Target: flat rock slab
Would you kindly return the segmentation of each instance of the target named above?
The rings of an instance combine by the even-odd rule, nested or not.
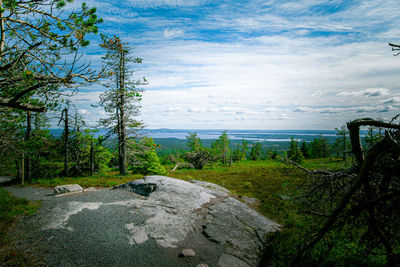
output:
[[[0,186],[8,185],[9,184],[13,183],[16,179],[15,177],[7,176],[0,176]]]
[[[210,266],[257,266],[268,233],[278,230],[279,225],[254,211],[244,204],[229,196],[229,191],[216,185],[204,182],[190,182],[163,176],[147,176],[140,180],[119,186],[117,190],[100,190],[85,194],[73,195],[66,198],[45,198],[38,213],[25,219],[16,229],[16,235],[31,236],[40,248],[46,265],[54,266],[196,266],[201,263]],[[132,189],[132,185],[144,187],[148,184],[154,187],[149,194],[141,194]],[[178,257],[183,250],[190,247],[196,256]]]
[[[54,190],[54,194],[62,194],[76,192],[83,192],[83,188],[80,185],[76,184],[69,184],[67,185],[60,185],[55,187]]]

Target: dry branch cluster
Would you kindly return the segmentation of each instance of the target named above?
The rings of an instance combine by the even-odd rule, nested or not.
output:
[[[302,257],[331,231],[339,232],[345,229],[356,229],[356,237],[358,244],[362,244],[362,250],[360,247],[360,257],[371,255],[386,255],[387,265],[394,266],[400,264],[400,230],[400,136],[398,124],[381,122],[371,119],[357,119],[346,124],[349,130],[353,153],[357,163],[349,169],[336,171],[325,171],[317,170],[311,171],[301,168],[309,174],[309,178],[305,184],[306,192],[302,200],[309,211],[313,214],[323,218],[324,224],[308,244],[304,246],[295,261],[300,263]],[[360,126],[372,126],[385,128],[385,136],[366,151],[362,148],[360,138]]]

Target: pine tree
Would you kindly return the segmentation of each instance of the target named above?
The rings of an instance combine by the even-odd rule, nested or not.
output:
[[[301,147],[300,149],[304,157],[304,158],[308,159],[312,157],[311,151],[309,145],[307,145],[307,144],[303,139],[302,145],[301,143]]]
[[[92,70],[84,63],[79,62],[79,47],[88,46],[87,34],[98,32],[98,24],[103,21],[96,17],[96,8],[89,8],[84,2],[80,10],[65,9],[66,1],[60,0],[28,0],[24,1],[0,0],[0,106],[30,111],[42,112],[49,107],[49,102],[57,101],[63,88],[77,87],[94,81],[101,75]]]
[[[288,149],[287,154],[288,159],[292,160],[298,163],[301,163],[304,159],[303,153],[302,152],[298,147],[298,142],[294,140],[293,136],[291,139],[289,151]]]
[[[347,136],[349,132],[347,131],[346,126],[342,125],[340,129],[339,128],[335,128],[335,129],[337,132],[337,143],[335,144],[337,148],[338,153],[339,155],[341,150],[342,155],[342,159],[345,160],[346,158],[346,152],[348,145],[349,142],[347,142]]]
[[[134,118],[139,114],[139,103],[141,99],[141,91],[136,86],[145,84],[146,80],[132,82],[131,79],[133,71],[130,63],[142,63],[142,59],[131,56],[131,50],[127,44],[121,42],[120,38],[116,36],[109,38],[102,36],[103,43],[100,46],[106,50],[107,52],[103,59],[107,66],[111,67],[111,80],[103,85],[109,89],[101,95],[99,106],[103,106],[109,117],[100,119],[100,125],[108,129],[108,136],[117,136],[118,144],[118,153],[119,169],[121,174],[127,174],[127,141],[129,137],[134,135],[139,130],[143,128],[143,124]]]
[[[262,150],[262,146],[261,142],[255,142],[252,147],[250,154],[250,159],[253,160],[259,160],[261,157]]]
[[[229,148],[230,140],[227,134],[227,130],[223,131],[221,136],[215,141],[213,142],[211,146],[213,151],[213,153],[217,159],[219,159],[222,163],[224,165],[230,164],[231,156],[231,149]]]

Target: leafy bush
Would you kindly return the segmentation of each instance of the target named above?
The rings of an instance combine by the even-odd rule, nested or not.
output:
[[[140,173],[145,175],[152,174],[156,174],[163,175],[167,173],[163,166],[162,166],[155,150],[157,146],[152,138],[145,137],[140,140],[137,140],[129,144],[132,150],[130,163],[131,169],[134,173]]]

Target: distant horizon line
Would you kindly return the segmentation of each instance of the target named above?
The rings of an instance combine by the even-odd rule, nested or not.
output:
[[[333,129],[228,129],[220,128],[222,129],[212,128],[205,129],[193,128],[145,128],[141,130],[165,130],[186,131],[235,131],[337,131]],[[62,130],[63,128],[61,127],[59,128],[47,128],[50,130]],[[106,128],[96,128],[88,127],[88,129],[108,129]]]

